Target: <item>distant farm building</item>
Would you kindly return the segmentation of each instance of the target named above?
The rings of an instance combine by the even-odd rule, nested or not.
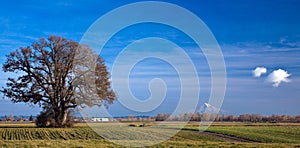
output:
[[[109,120],[109,118],[92,118],[92,121],[95,122],[108,122]]]

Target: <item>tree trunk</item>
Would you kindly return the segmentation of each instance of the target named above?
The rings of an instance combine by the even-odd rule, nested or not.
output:
[[[67,115],[68,115],[66,110],[60,110],[59,112],[55,113],[55,125],[53,126],[58,127],[65,127],[67,123]]]
[[[62,127],[63,126],[67,124],[67,115],[68,115],[67,111],[63,111],[62,114],[62,121],[61,119],[62,123]]]

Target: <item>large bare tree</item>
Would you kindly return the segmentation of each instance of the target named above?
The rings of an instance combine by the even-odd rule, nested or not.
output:
[[[22,47],[7,55],[7,59],[3,66],[4,72],[8,72],[17,73],[18,77],[16,78],[8,78],[6,85],[1,91],[5,97],[11,99],[14,103],[23,102],[37,104],[43,107],[47,117],[55,123],[51,126],[60,127],[66,126],[67,122],[68,111],[77,107],[109,105],[116,99],[116,95],[111,88],[110,76],[103,60],[99,55],[95,55],[89,47],[61,37],[51,36],[47,39],[40,38],[40,40],[27,47]]]

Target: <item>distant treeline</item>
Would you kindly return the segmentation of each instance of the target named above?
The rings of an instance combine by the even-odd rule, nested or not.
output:
[[[29,116],[24,116],[18,115],[20,116],[15,116],[11,114],[11,115],[8,116],[4,115],[6,116],[1,116],[0,119],[0,121],[34,121],[35,118],[31,115]]]
[[[253,122],[300,122],[300,115],[295,116],[283,115],[277,115],[265,116],[258,114],[243,114],[238,116],[222,114],[223,115],[218,114],[202,113],[186,113],[181,115],[175,116],[170,116],[170,114],[168,114],[158,113],[156,117],[155,118],[156,121],[166,121],[164,120],[172,121],[208,121],[227,122]]]
[[[300,123],[300,115],[295,116],[285,115],[277,115],[265,116],[258,114],[244,114],[236,116],[234,115],[219,114],[201,113],[189,113],[181,114],[176,116],[172,116],[169,114],[159,113],[155,116],[137,116],[131,115],[120,117],[115,117],[110,119],[110,121],[119,121],[123,122],[130,121],[206,121],[227,122],[274,122],[272,123],[279,122],[287,122]],[[0,117],[0,121],[35,121],[35,117],[31,116],[26,117],[22,116],[12,116],[14,115],[6,116],[7,115]],[[88,120],[86,118],[85,120],[81,117],[73,117],[74,121],[80,122],[84,122]],[[92,121],[92,118],[89,120]]]

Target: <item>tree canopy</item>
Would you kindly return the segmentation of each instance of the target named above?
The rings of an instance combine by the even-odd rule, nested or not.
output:
[[[17,78],[8,78],[6,85],[1,90],[5,97],[11,99],[14,103],[23,102],[37,104],[43,107],[44,111],[40,114],[47,118],[41,126],[47,126],[51,122],[52,122],[51,126],[62,127],[67,125],[68,112],[76,107],[95,106],[107,105],[112,104],[117,97],[115,93],[111,88],[110,76],[104,61],[100,56],[93,53],[89,46],[80,44],[74,41],[68,40],[62,37],[55,36],[51,36],[47,39],[41,38],[40,40],[27,47],[22,47],[7,55],[7,59],[3,66],[4,72],[9,72],[18,74]]]

